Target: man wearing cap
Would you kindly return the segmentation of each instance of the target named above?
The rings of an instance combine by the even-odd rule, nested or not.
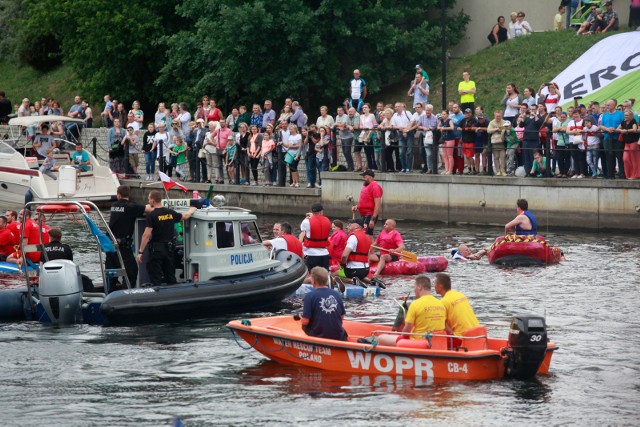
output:
[[[359,200],[357,205],[352,207],[352,212],[360,211],[359,212],[363,220],[363,227],[367,235],[369,235],[372,242],[373,240],[373,230],[381,209],[381,202],[383,191],[380,185],[374,180],[375,174],[372,170],[368,169],[361,174],[363,178],[363,186],[361,190]]]
[[[327,217],[323,215],[323,207],[320,203],[316,203],[311,206],[311,211],[302,222],[300,226],[301,232],[299,238],[303,245],[303,251],[305,258],[305,263],[309,271],[316,266],[320,266],[329,269],[329,263],[330,257],[328,249],[329,243],[329,235],[331,231],[331,222]]]
[[[619,20],[617,12],[613,10],[612,1],[606,1],[605,6],[605,11],[603,15],[603,18],[605,22],[606,26],[602,31],[604,33],[608,31],[617,31],[619,27]]]
[[[463,111],[466,111],[467,108],[473,111],[475,107],[474,104],[475,100],[476,88],[475,82],[470,80],[470,76],[469,72],[465,71],[463,73],[463,81],[460,82],[458,86],[458,92],[461,97],[460,100],[460,106]]]
[[[358,284],[359,281],[369,283],[370,281],[367,277],[369,273],[369,254],[371,247],[371,241],[364,229],[364,223],[362,218],[350,219],[348,227],[349,236],[343,253],[341,259],[341,264],[345,277],[350,279],[354,279],[354,284]]]
[[[420,73],[423,77],[426,82],[429,82],[430,79],[426,71],[427,70],[424,70],[421,64],[417,64],[415,67],[416,71],[416,73]]]
[[[302,244],[292,233],[292,228],[290,224],[286,222],[274,224],[273,232],[275,236],[274,239],[264,241],[263,244],[267,249],[282,250],[287,250],[296,254],[301,258],[304,258]]]
[[[414,79],[411,84],[410,88],[408,92],[408,96],[413,96],[413,108],[415,109],[417,104],[421,103],[424,107],[428,102],[429,86],[427,82],[424,78],[421,73],[416,73]]]
[[[469,108],[464,109],[464,117],[460,123],[462,146],[462,152],[464,156],[464,160],[467,170],[466,175],[478,174],[475,168],[474,158],[475,152],[475,141],[476,135],[475,128],[477,123],[473,115],[473,110]]]
[[[207,133],[204,128],[205,120],[199,117],[196,121],[196,127],[191,131],[188,145],[190,149],[189,156],[189,162],[191,177],[191,182],[200,182],[202,177],[205,181],[207,178],[206,157],[200,159],[198,156],[199,151],[203,148],[205,138]],[[202,170],[202,175],[200,175],[200,170]]]
[[[367,95],[367,88],[365,80],[361,78],[359,69],[354,69],[353,74],[354,78],[350,82],[350,99],[349,103],[350,107],[356,108],[357,111],[360,112],[365,99]]]

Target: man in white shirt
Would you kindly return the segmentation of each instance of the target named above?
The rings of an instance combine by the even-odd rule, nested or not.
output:
[[[397,102],[395,105],[395,112],[391,120],[392,128],[399,131],[399,152],[401,164],[401,173],[408,173],[411,171],[413,162],[413,130],[411,130],[413,125],[413,118],[411,114],[405,110],[405,105],[401,102]]]
[[[45,159],[47,156],[47,154],[51,149],[56,147],[53,136],[49,134],[49,125],[45,123],[41,127],[41,134],[36,135],[33,142],[33,147],[36,148],[37,155],[35,156],[39,159]]]
[[[362,106],[367,95],[367,88],[365,80],[360,77],[360,72],[357,68],[353,72],[354,78],[350,82],[350,105],[348,106],[355,108],[359,113],[362,109]]]

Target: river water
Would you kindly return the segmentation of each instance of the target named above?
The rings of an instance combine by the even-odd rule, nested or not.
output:
[[[505,324],[514,313],[533,312],[546,316],[550,338],[561,347],[553,356],[550,374],[531,381],[446,382],[430,383],[410,378],[355,376],[280,365],[237,345],[225,324],[232,319],[272,313],[250,313],[184,322],[125,327],[72,326],[58,329],[31,322],[0,324],[0,412],[3,426],[26,426],[40,424],[55,426],[164,426],[176,415],[188,426],[271,426],[286,425],[323,426],[329,424],[357,426],[454,425],[637,425],[640,413],[639,333],[640,236],[545,232],[546,237],[565,251],[567,262],[546,268],[498,268],[482,262],[449,262],[454,287],[468,296],[480,321],[497,325],[489,327],[491,335],[506,336]],[[444,255],[459,242],[468,242],[475,248],[487,247],[501,230],[497,228],[459,227],[404,222],[399,224],[410,250],[421,255]],[[347,317],[372,322],[392,322],[396,312],[395,299],[412,289],[411,277],[394,277],[379,298],[346,301]],[[87,245],[73,229],[62,239],[71,244],[81,265],[92,262]],[[301,307],[300,299],[286,301],[279,313],[288,313]],[[266,217],[259,221],[266,236],[274,219]],[[0,279],[4,286],[15,286],[21,282],[6,276]],[[287,218],[296,225],[300,218]]]

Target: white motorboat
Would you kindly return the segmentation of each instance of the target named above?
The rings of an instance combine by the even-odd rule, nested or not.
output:
[[[108,166],[101,165],[85,146],[84,150],[89,154],[90,164],[87,171],[77,171],[72,164],[74,142],[59,138],[65,148],[71,146],[72,150],[60,149],[53,155],[56,161],[57,171],[53,172],[57,180],[40,172],[39,168],[42,163],[37,157],[30,141],[22,135],[24,128],[39,126],[44,123],[54,122],[75,123],[82,124],[83,120],[60,116],[46,115],[14,118],[9,121],[11,137],[0,142],[0,184],[4,202],[21,205],[28,201],[83,200],[88,200],[100,203],[115,198],[117,188],[120,184],[117,177]]]

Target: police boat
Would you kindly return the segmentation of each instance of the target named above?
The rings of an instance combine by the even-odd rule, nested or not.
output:
[[[121,268],[105,269],[103,260],[106,252],[117,250],[118,243],[101,214],[91,202],[56,202],[57,205],[74,206],[90,222],[89,229],[96,240],[102,281],[84,287],[81,267],[69,260],[57,260],[45,262],[40,270],[39,285],[29,284],[19,299],[13,289],[12,316],[19,316],[22,310],[26,317],[56,324],[83,323],[108,325],[113,324],[135,324],[149,322],[214,316],[230,312],[245,312],[275,307],[301,285],[308,271],[301,257],[287,251],[271,252],[264,248],[258,229],[256,216],[246,209],[224,206],[224,196],[215,196],[213,206],[203,199],[192,199],[190,204],[200,208],[189,219],[175,225],[174,264],[176,268],[176,284],[155,286],[148,283],[149,276],[146,267],[149,249],[145,248],[136,283],[129,283],[122,259],[118,253]],[[132,243],[137,253],[146,224],[145,218],[138,218]],[[87,216],[85,210],[87,206],[96,210],[101,221],[100,228]],[[114,279],[120,280],[126,289],[113,290],[109,287]],[[187,210],[185,206],[174,208],[178,212]]]

